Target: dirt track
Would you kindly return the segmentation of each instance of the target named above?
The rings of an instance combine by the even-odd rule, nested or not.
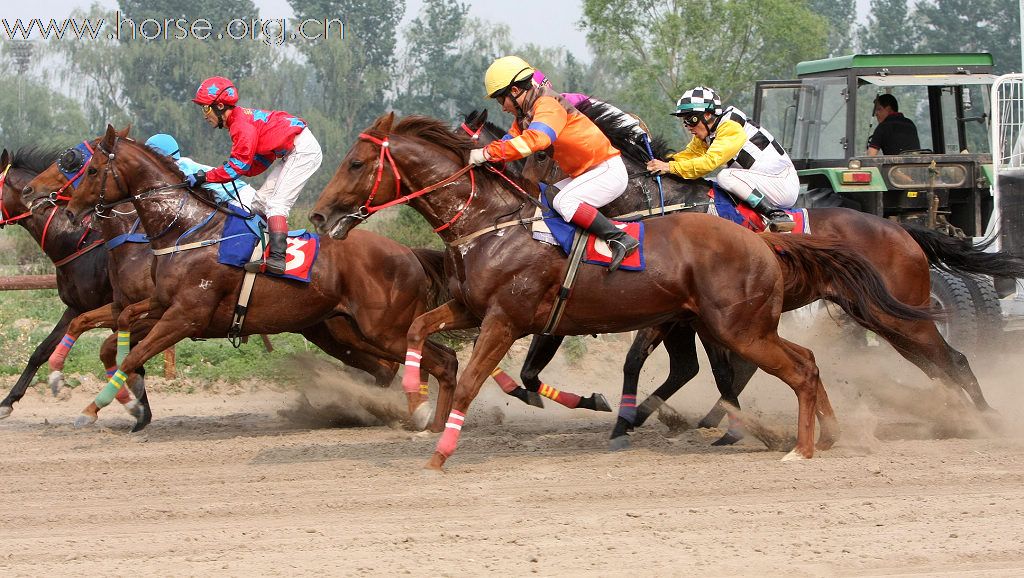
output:
[[[172,575],[387,574],[444,575],[513,574],[692,575],[696,574],[887,575],[927,574],[1020,575],[1024,572],[1024,463],[1021,397],[1012,357],[977,369],[990,400],[1009,423],[1002,434],[972,439],[924,439],[975,428],[949,423],[956,414],[937,411],[927,423],[899,406],[908,402],[921,414],[931,386],[896,357],[879,349],[841,369],[825,358],[820,364],[846,435],[838,447],[806,462],[780,462],[781,455],[748,438],[733,448],[710,448],[712,430],[690,430],[671,438],[666,426],[653,423],[634,434],[634,450],[612,454],[605,451],[611,415],[510,405],[491,385],[472,409],[460,448],[443,477],[420,472],[436,438],[383,427],[313,429],[294,418],[296,392],[261,389],[172,394],[153,384],[156,420],[143,434],[125,435],[129,420],[119,408],[106,409],[97,428],[74,430],[70,424],[97,385],[86,383],[69,399],[55,400],[34,389],[0,426],[2,493],[0,575]],[[795,400],[785,387],[762,376],[743,401],[762,410],[767,422],[792,432]],[[614,363],[589,362],[582,370],[556,366],[547,378],[562,386],[571,374],[577,390],[616,391]],[[714,399],[707,377],[673,404],[692,419]],[[863,393],[868,382],[906,382],[870,397]],[[642,382],[650,391],[660,360]]]

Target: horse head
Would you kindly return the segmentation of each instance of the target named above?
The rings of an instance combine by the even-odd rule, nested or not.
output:
[[[92,143],[93,153],[80,167],[71,148],[62,155],[59,164],[67,160],[68,166],[60,168],[65,175],[76,168],[80,173],[73,177],[78,181],[71,194],[67,209],[73,221],[77,222],[88,213],[95,212],[102,214],[117,204],[132,200],[134,188],[139,188],[139,178],[164,183],[150,171],[138,170],[150,164],[151,155],[147,154],[145,148],[128,137],[130,126],[118,131],[109,123],[105,134]]]
[[[309,218],[319,232],[342,240],[350,230],[378,210],[404,202],[419,203],[426,192],[439,191],[431,199],[432,207],[416,205],[428,220],[442,219],[441,215],[458,202],[446,200],[452,196],[451,185],[468,171],[468,151],[474,146],[469,138],[455,133],[438,120],[421,116],[408,116],[396,124],[394,113],[387,113],[362,132],[340,163],[331,180],[323,190]],[[446,186],[432,186],[442,183]],[[435,200],[439,196],[446,199]]]

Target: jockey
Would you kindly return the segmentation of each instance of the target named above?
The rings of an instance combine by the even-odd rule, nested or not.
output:
[[[269,254],[267,258],[247,263],[244,268],[250,272],[258,272],[265,266],[269,273],[282,274],[285,268],[288,224],[287,216],[303,187],[322,162],[322,152],[319,144],[302,119],[287,112],[237,107],[238,93],[232,82],[224,77],[211,77],[202,82],[193,101],[202,106],[204,118],[212,127],[228,129],[233,143],[230,157],[223,165],[208,172],[201,171],[188,177],[189,185],[196,186],[206,182],[227,183],[241,175],[254,176],[264,172],[278,157],[284,160],[271,170],[262,187],[257,191],[254,205],[265,207],[269,231]]]
[[[163,155],[171,157],[186,177],[202,171],[209,172],[213,167],[199,163],[188,157],[181,156],[179,146],[175,138],[168,134],[160,133],[152,136],[145,142],[146,146]],[[254,188],[241,179],[236,179],[226,183],[206,183],[201,186],[212,193],[219,202],[232,203],[247,209],[251,207],[256,193]]]
[[[630,129],[631,133],[630,138],[642,147],[644,136],[648,134],[646,126],[639,118],[620,109],[609,103],[582,93],[562,93],[561,97],[579,111],[584,113],[595,104],[601,104],[608,110],[608,114],[617,118],[617,126]],[[551,82],[541,70],[535,70],[533,77],[533,81],[536,86],[552,88]]]
[[[608,270],[615,271],[625,257],[637,249],[638,241],[619,229],[596,210],[620,196],[625,190],[628,178],[620,153],[594,124],[548,87],[537,86],[533,82],[534,68],[517,56],[507,56],[495,60],[486,71],[484,82],[488,97],[495,98],[506,112],[514,115],[515,119],[505,139],[493,142],[486,147],[471,151],[469,162],[476,165],[491,161],[513,161],[550,147],[557,141],[553,155],[556,162],[570,177],[553,185],[559,190],[553,200],[553,208],[566,220],[587,230],[606,242],[613,255]]]
[[[800,185],[795,168],[788,154],[768,131],[747,118],[745,114],[731,106],[723,110],[721,101],[715,90],[705,87],[697,87],[685,92],[678,101],[673,115],[679,117],[693,137],[686,149],[673,155],[670,161],[652,160],[647,165],[648,170],[658,173],[671,173],[687,179],[704,177],[722,165],[727,165],[717,175],[718,184],[735,197],[769,219],[769,230],[777,232],[788,232],[794,228],[793,218],[782,209],[791,208],[798,198]]]

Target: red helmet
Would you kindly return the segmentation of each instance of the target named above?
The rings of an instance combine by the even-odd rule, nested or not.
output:
[[[215,103],[221,103],[227,105],[236,105],[238,101],[238,94],[237,90],[231,81],[224,77],[216,76],[204,80],[199,87],[193,102],[202,105],[211,105]]]

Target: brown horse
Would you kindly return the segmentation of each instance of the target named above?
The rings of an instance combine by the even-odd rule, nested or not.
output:
[[[368,232],[342,243],[323,238],[310,284],[261,275],[255,282],[242,334],[298,332],[328,353],[342,359],[351,348],[393,362],[405,361],[405,327],[426,309],[432,287],[419,256],[404,246]],[[67,207],[74,221],[89,213],[106,216],[112,208],[132,202],[154,250],[173,248],[186,231],[193,230],[198,239],[216,240],[227,217],[204,197],[183,187],[183,176],[171,160],[109,128],[95,145],[97,151]],[[116,390],[126,377],[154,355],[186,337],[227,337],[244,271],[220,265],[216,259],[216,244],[200,248],[156,257],[152,268],[155,285],[152,297],[125,308],[118,321],[119,330],[129,330],[141,318],[157,319],[146,335],[118,364],[118,370],[108,385]],[[441,384],[439,402],[443,408],[450,404],[457,364],[453,351],[431,342],[425,348],[421,370],[435,376]],[[414,421],[426,422],[425,399],[418,390],[407,392]],[[440,431],[443,415],[439,411],[432,428]]]
[[[78,316],[68,326],[65,338],[73,343],[84,332],[97,327],[115,328],[117,319],[125,307],[149,299],[155,291],[151,268],[154,256],[145,235],[137,232],[140,225],[135,209],[128,203],[110,210],[104,217],[96,220],[97,227],[108,248],[108,275],[113,291],[113,301],[108,305]],[[356,349],[336,349],[337,358],[346,364],[366,372],[374,377],[379,386],[388,386],[397,372],[397,364]],[[67,178],[55,164],[49,166],[25,187],[25,194],[55,198],[45,191],[60,191],[66,188]],[[140,431],[151,421],[152,414],[145,391],[144,381],[128,376],[131,387],[141,402],[132,413],[137,420],[131,431]],[[116,334],[105,341],[99,354],[110,376],[118,365],[116,339]],[[130,343],[136,343],[144,337],[156,320],[152,319],[142,319],[131,328]],[[75,424],[80,426],[95,422],[100,408],[95,402],[84,410]],[[62,381],[63,356],[56,360],[51,356],[51,383]],[[57,195],[56,201],[63,204],[68,200],[62,195]],[[326,323],[346,323],[340,320],[330,320]],[[118,136],[127,137],[126,130]]]
[[[567,266],[558,249],[535,242],[526,228],[515,226],[495,230],[493,226],[519,214],[524,203],[486,172],[472,172],[466,161],[473,142],[433,118],[412,116],[395,125],[393,113],[380,117],[349,150],[310,216],[317,229],[340,239],[381,205],[407,201],[432,224],[448,247],[454,299],[418,319],[409,330],[409,348],[414,348],[439,327],[471,327],[480,320],[480,333],[470,361],[459,379],[451,414],[428,467],[439,469],[455,450],[465,414],[481,385],[516,339],[543,331]],[[582,266],[561,322],[555,332],[562,335],[627,331],[677,321],[692,322],[703,339],[715,340],[786,382],[798,396],[799,408],[797,445],[787,458],[811,458],[816,411],[821,423],[820,449],[834,444],[836,423],[811,352],[778,336],[777,329],[785,287],[780,260],[791,260],[796,268],[789,284],[821,286],[824,275],[833,292],[861,302],[866,313],[928,319],[928,312],[901,304],[887,293],[879,277],[866,262],[836,245],[824,241],[780,235],[757,235],[712,216],[678,213],[646,222],[647,270],[642,274],[610,273],[597,266]],[[488,230],[464,243],[463,237]],[[826,273],[841,266],[834,277]]]
[[[954,240],[934,239],[943,235],[900,225],[877,216],[843,208],[813,208],[808,210],[813,235],[838,240],[870,262],[880,273],[889,291],[904,303],[924,307],[930,302],[930,265],[953,268],[956,273],[1016,277],[1024,274],[1024,262],[1009,255],[988,252]],[[990,410],[965,356],[947,343],[931,321],[887,318],[885,326],[866,326],[891,343],[896,350],[932,378],[967,393],[978,410]],[[639,407],[635,419],[621,414],[612,435],[614,447],[624,446],[626,431],[640,424],[668,398],[698,372],[693,329],[682,324],[672,327],[673,336],[652,327],[638,335],[625,364],[624,395],[634,395],[644,358],[664,339],[671,355],[670,377]],[[658,215],[663,199],[645,169],[649,152],[605,105],[595,104],[585,112],[621,150],[631,177],[627,192],[601,210],[608,216],[615,217],[645,211]],[[738,407],[738,396],[756,371],[756,367],[713,343],[704,343],[722,398],[702,421],[701,427],[715,427],[725,414],[723,402]],[[693,210],[706,211],[709,182],[663,176],[664,206],[689,206]],[[538,372],[553,356],[562,338],[555,336],[536,336],[521,373],[527,388],[539,381]],[[522,170],[526,180],[552,182],[563,178],[551,154],[531,155]],[[486,121],[485,114],[467,117],[466,129],[479,136],[480,145],[502,137],[505,131]],[[788,312],[821,297],[812,290],[793,295],[787,294],[784,306]],[[668,154],[664,143],[655,137],[651,151],[660,158]],[[717,444],[736,442],[743,434],[731,428]]]
[[[13,409],[13,404],[22,398],[31,380],[44,362],[52,356],[74,321],[84,312],[103,308],[111,303],[113,291],[106,274],[108,259],[108,253],[99,234],[86,225],[70,223],[66,218],[60,217],[56,204],[49,194],[34,194],[30,188],[24,196],[23,190],[33,178],[52,165],[60,152],[35,149],[23,149],[12,155],[5,149],[0,156],[0,170],[3,174],[0,190],[0,228],[9,224],[17,224],[25,228],[55,265],[59,298],[66,305],[66,309],[50,333],[34,350],[25,369],[15,385],[0,405],[0,419],[9,416]],[[114,328],[114,320],[107,307],[106,314],[92,319],[96,327]],[[50,385],[54,395],[59,391],[60,381],[51,375]],[[131,398],[119,397],[119,401],[126,403]]]

